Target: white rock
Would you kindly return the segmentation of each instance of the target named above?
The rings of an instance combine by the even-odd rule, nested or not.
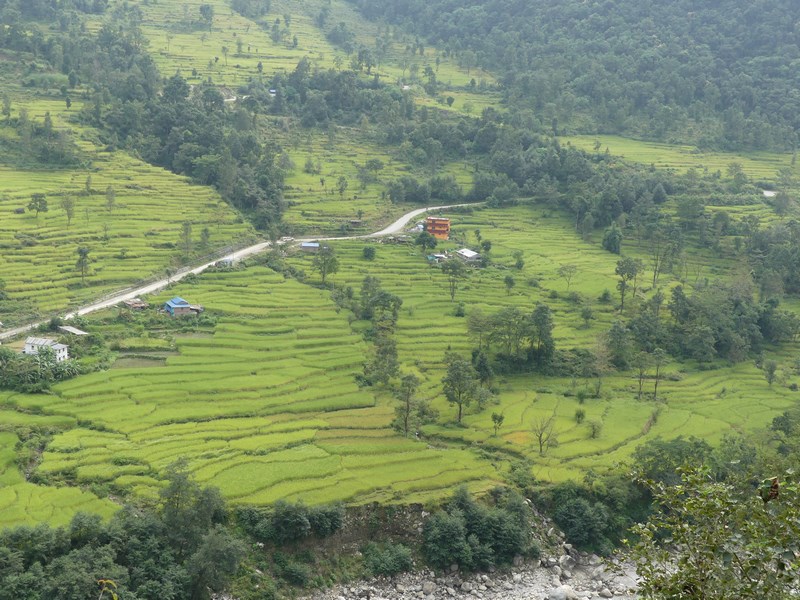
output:
[[[605,586],[598,594],[600,597],[605,598],[613,598],[614,594],[606,587]]]
[[[548,596],[548,600],[581,600],[579,596],[575,592],[571,586],[563,585],[551,590]]]
[[[429,595],[433,593],[436,589],[436,584],[430,581],[426,581],[422,584],[422,588],[421,590],[424,595]]]
[[[512,577],[512,579],[513,583],[517,584],[521,582],[522,580],[522,575],[518,573],[514,573]]]

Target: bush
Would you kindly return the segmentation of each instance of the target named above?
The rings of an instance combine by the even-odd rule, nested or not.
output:
[[[581,408],[577,408],[575,412],[575,423],[580,424],[584,421],[585,417],[585,410]]]
[[[374,246],[365,246],[362,251],[362,257],[367,260],[374,260],[376,254],[376,250]]]
[[[464,519],[460,511],[455,510],[450,512],[439,511],[430,517],[425,523],[423,532],[424,536],[423,549],[426,559],[432,566],[444,569],[451,564],[455,563],[468,568],[472,566],[472,554],[470,546],[466,541],[467,532]]]
[[[408,548],[401,544],[387,543],[381,546],[374,543],[369,543],[362,550],[365,566],[373,576],[383,575],[388,576],[392,576],[402,572],[408,571],[412,568],[413,564],[411,552]]]
[[[528,534],[527,507],[517,493],[505,493],[502,504],[489,508],[474,501],[463,486],[454,495],[446,510],[438,512],[425,523],[423,550],[429,563],[443,569],[454,562],[464,569],[486,569],[495,565],[512,562],[514,556],[539,551],[530,542]]]
[[[280,578],[282,578],[292,585],[301,586],[307,585],[311,578],[311,571],[308,566],[288,559],[279,569]]]
[[[344,507],[338,504],[331,506],[320,506],[309,509],[308,514],[308,518],[313,534],[319,537],[327,537],[340,530],[343,524],[345,513]]]

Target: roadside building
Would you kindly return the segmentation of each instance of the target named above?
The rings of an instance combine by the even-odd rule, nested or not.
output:
[[[168,313],[173,317],[198,314],[204,310],[202,306],[189,304],[185,299],[179,297],[175,297],[164,304],[163,310]]]
[[[458,257],[466,262],[471,263],[478,262],[481,258],[479,253],[466,248],[464,248],[457,251],[456,254]]]
[[[301,251],[308,253],[318,253],[320,249],[320,242],[302,242],[300,246]]]
[[[442,240],[448,240],[450,231],[450,218],[434,217],[427,217],[425,225],[425,230],[436,238]]]
[[[53,350],[57,362],[61,362],[68,359],[68,346],[64,344],[59,343],[52,339],[48,338],[28,337],[26,340],[22,353],[28,355],[34,355],[38,354],[41,348],[47,347]]]
[[[65,333],[70,334],[76,336],[85,336],[89,335],[89,333],[74,327],[66,325],[57,327],[59,330]]]
[[[148,308],[149,304],[140,298],[136,297],[131,299],[123,300],[122,303],[125,307],[131,310],[142,310]]]

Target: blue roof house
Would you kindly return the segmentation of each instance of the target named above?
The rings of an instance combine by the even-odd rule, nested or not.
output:
[[[179,297],[175,297],[164,304],[164,310],[174,317],[176,316],[180,316],[194,313],[191,305],[185,300]]]

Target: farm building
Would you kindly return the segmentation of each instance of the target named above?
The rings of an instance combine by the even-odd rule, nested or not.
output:
[[[131,299],[123,300],[122,302],[128,309],[133,310],[142,310],[148,308],[149,304],[140,298],[136,297]]]
[[[480,254],[467,248],[464,248],[457,251],[456,254],[459,258],[469,263],[476,262],[480,260]]]
[[[71,326],[64,325],[58,327],[59,330],[65,333],[77,336],[85,336],[89,335],[89,333],[79,329]]]
[[[425,230],[436,238],[438,239],[445,240],[449,239],[450,225],[450,218],[434,217],[427,217],[425,225]]]
[[[182,298],[178,297],[175,297],[165,303],[163,309],[164,311],[169,313],[172,317],[188,315],[194,315],[198,314],[204,310],[202,306],[196,305],[192,305]]]
[[[41,348],[48,347],[53,350],[57,362],[61,362],[68,359],[68,346],[64,344],[59,343],[52,339],[47,338],[27,337],[22,353],[28,355],[34,355],[38,354]]]
[[[320,248],[320,242],[302,242],[300,246],[301,251],[309,253],[315,253],[319,252]]]

